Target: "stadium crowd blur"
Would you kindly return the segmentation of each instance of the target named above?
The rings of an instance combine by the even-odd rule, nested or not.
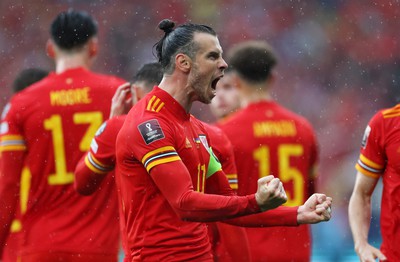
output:
[[[3,107],[10,97],[12,80],[21,69],[32,67],[41,67],[48,70],[53,69],[52,61],[45,55],[44,48],[49,35],[47,29],[55,14],[68,8],[82,9],[93,15],[101,25],[99,34],[100,52],[93,69],[100,72],[114,74],[129,80],[141,64],[153,61],[152,47],[159,37],[158,22],[164,18],[171,18],[179,23],[190,21],[211,25],[218,32],[221,45],[225,51],[234,44],[246,39],[265,39],[274,47],[279,57],[278,78],[273,91],[276,101],[309,119],[316,130],[320,146],[319,190],[333,197],[334,203],[333,218],[331,222],[313,226],[313,233],[316,240],[314,246],[315,254],[322,253],[337,262],[345,249],[354,254],[347,216],[347,207],[355,177],[354,165],[359,153],[362,135],[368,120],[377,109],[394,105],[399,97],[400,65],[400,38],[398,31],[400,24],[400,3],[392,1],[334,0],[280,1],[270,0],[194,0],[180,1],[150,0],[105,0],[101,1],[55,0],[32,0],[23,4],[10,0],[1,0],[0,5],[0,106]],[[192,114],[205,121],[210,122],[215,121],[207,106],[196,104]],[[372,236],[379,246],[378,208],[380,204],[377,198],[373,206]],[[326,238],[330,239],[331,243],[325,243]]]

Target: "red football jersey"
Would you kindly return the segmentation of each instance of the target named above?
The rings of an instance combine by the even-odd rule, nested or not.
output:
[[[317,160],[317,148],[316,139],[312,128],[308,121],[272,101],[265,101],[251,104],[247,107],[232,115],[218,126],[226,133],[233,146],[238,174],[238,195],[245,195],[256,190],[257,180],[261,177],[271,174],[278,178],[282,181],[288,197],[287,206],[301,206],[314,191],[314,183],[315,176],[314,171]],[[250,250],[253,261],[309,261],[311,253],[311,237],[308,224],[297,227],[247,228]]]
[[[210,241],[212,245],[213,254],[216,260],[221,262],[240,261],[247,261],[249,257],[249,250],[247,240],[246,232],[244,228],[226,224],[221,222],[217,222],[215,223],[209,223],[208,228]],[[231,142],[229,140],[222,130],[214,125],[203,123],[203,124],[209,135],[210,143],[214,153],[220,162],[223,170],[227,177],[230,186],[233,190],[237,191],[237,174],[233,151]],[[236,247],[240,245],[240,250]]]
[[[7,174],[5,179],[19,181],[22,166],[26,166],[30,175],[29,185],[22,185],[29,191],[26,211],[22,218],[22,231],[23,237],[21,253],[26,254],[57,252],[89,254],[100,254],[117,258],[119,243],[119,232],[118,227],[109,226],[114,222],[118,224],[118,218],[115,212],[117,203],[114,182],[111,177],[98,192],[89,197],[79,195],[73,188],[74,176],[73,172],[78,161],[89,148],[91,140],[104,119],[108,118],[110,108],[109,103],[117,87],[125,81],[116,77],[97,74],[82,68],[76,68],[59,74],[51,73],[48,77],[15,95],[4,112],[1,127],[0,147],[3,157],[13,153],[24,152],[22,162],[2,164],[1,174]],[[7,164],[13,165],[12,169]]]
[[[381,110],[372,117],[365,131],[359,158],[355,168],[364,175],[376,178],[382,177],[383,185],[381,205],[381,228],[382,242],[381,249],[389,261],[400,261],[400,252],[399,248],[400,238],[400,193],[400,163],[399,159],[400,137],[399,127],[400,123],[400,103],[394,107]]]
[[[226,135],[221,129],[216,126],[205,123],[203,123],[204,126],[209,135],[211,146],[215,155],[220,162],[222,166],[222,168],[228,179],[230,187],[236,191],[238,187],[237,180],[237,173],[232,145],[230,141]]]
[[[115,179],[115,174],[114,170],[116,162],[116,149],[115,145],[117,136],[125,120],[126,115],[120,115],[112,118],[103,123],[98,130],[92,140],[89,152],[87,153],[85,157],[80,160],[75,171],[76,175],[91,175],[93,172],[100,175],[106,175]],[[125,255],[125,261],[131,261],[128,259],[130,255],[126,248],[126,240],[125,223],[123,219],[123,214],[120,217],[120,225],[122,244]],[[119,211],[115,209],[115,213],[123,211],[119,207]],[[101,188],[102,183],[97,187]]]
[[[238,197],[234,196],[220,165],[211,151],[207,133],[202,123],[186,112],[182,106],[165,91],[157,87],[142,99],[131,109],[117,138],[117,165],[116,172],[118,191],[121,195],[128,238],[128,249],[131,250],[133,259],[155,261],[212,261],[210,245],[205,224],[196,221],[203,221],[208,222],[258,212],[259,208],[254,199],[254,194],[246,197]],[[214,192],[222,195],[205,194]]]
[[[116,159],[116,151],[115,144],[117,136],[125,120],[126,115],[120,115],[112,118],[103,123],[96,133],[94,138],[92,140],[89,152],[84,159],[86,166],[90,169],[95,173],[102,174],[108,173],[114,170]]]

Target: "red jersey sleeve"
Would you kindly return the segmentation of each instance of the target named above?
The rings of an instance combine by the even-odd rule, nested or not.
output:
[[[136,150],[132,150],[135,158],[140,159],[142,163],[163,195],[174,210],[182,219],[194,221],[217,221],[222,219],[261,212],[255,200],[255,196],[251,195],[242,197],[234,196],[226,196],[200,193],[194,190],[190,172],[183,162],[175,147],[180,145],[176,145],[174,137],[182,134],[176,134],[173,125],[170,124],[168,120],[160,118],[143,120],[131,135],[131,139],[138,142],[134,144]],[[212,172],[209,177],[212,177],[217,173]]]
[[[20,179],[23,166],[26,147],[21,125],[20,127],[18,116],[18,104],[13,103],[13,99],[11,103],[7,104],[3,111],[0,129],[0,150],[1,154],[0,163],[0,213],[2,214],[0,217],[0,241],[0,256],[6,240],[9,233],[10,227],[16,211],[19,197],[19,193]]]
[[[275,209],[269,210],[265,212],[261,213],[228,220],[227,223],[238,226],[249,227],[259,227],[282,226],[298,226],[297,219],[297,213],[298,207],[286,207],[282,206]],[[236,194],[229,186],[223,172],[218,172],[207,180],[207,187],[208,191],[216,194],[227,195],[227,196]]]
[[[363,174],[375,178],[377,178],[384,172],[386,159],[386,154],[384,148],[384,133],[382,111],[380,111],[372,117],[369,123],[364,132],[359,158],[355,166],[356,169]]]
[[[208,132],[211,146],[214,153],[220,162],[223,170],[229,182],[230,187],[235,190],[239,189],[238,188],[238,184],[237,171],[235,163],[234,152],[230,141],[220,128],[207,124],[203,124]]]
[[[104,178],[110,171],[114,170],[116,156],[115,155],[115,144],[117,135],[123,124],[125,118],[123,116],[113,118],[105,122],[100,126],[91,142],[90,150],[85,156],[80,159],[75,170],[75,189],[80,193],[84,195],[89,195],[95,192],[100,185]]]
[[[167,200],[181,218],[185,220],[208,222],[217,221],[228,218],[257,213],[260,211],[254,195],[242,196],[241,197],[232,195],[228,196],[209,194],[205,194],[194,191],[190,176],[185,166],[181,161],[177,161],[155,167],[151,170],[151,176]],[[177,179],[177,172],[179,175],[179,179]]]

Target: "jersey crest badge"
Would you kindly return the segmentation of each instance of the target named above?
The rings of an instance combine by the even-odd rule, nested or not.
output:
[[[165,136],[159,124],[158,120],[154,119],[153,119],[143,123],[138,126],[138,129],[140,133],[146,144],[147,145],[155,141],[165,138]]]
[[[199,139],[203,145],[207,150],[208,152],[209,150],[209,146],[207,141],[207,137],[204,135],[199,135]]]

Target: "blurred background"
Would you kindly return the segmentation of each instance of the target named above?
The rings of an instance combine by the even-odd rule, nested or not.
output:
[[[370,117],[380,108],[393,106],[399,98],[400,62],[399,42],[400,8],[398,1],[332,0],[196,0],[186,1],[148,0],[105,0],[101,1],[79,0],[32,0],[28,1],[0,0],[0,107],[4,106],[10,97],[12,81],[18,72],[24,68],[37,67],[52,70],[54,66],[51,59],[46,56],[45,49],[50,24],[56,14],[69,8],[82,9],[94,16],[99,24],[100,52],[93,69],[98,72],[115,74],[129,81],[142,63],[154,61],[152,47],[162,35],[157,28],[158,22],[164,18],[170,18],[179,23],[188,21],[208,24],[217,31],[222,47],[226,51],[234,44],[243,40],[260,39],[268,41],[275,49],[279,58],[278,72],[279,78],[274,87],[274,96],[277,101],[308,119],[316,130],[320,146],[319,191],[334,197],[333,219],[329,222],[313,226],[313,261],[358,261],[355,255],[347,215],[347,205],[352,190],[356,172],[354,166],[358,156],[362,135]],[[373,198],[373,214],[370,237],[373,245],[380,246],[379,213],[381,184],[379,184]],[[191,112],[204,121],[211,122],[215,121],[207,106],[197,103]]]

